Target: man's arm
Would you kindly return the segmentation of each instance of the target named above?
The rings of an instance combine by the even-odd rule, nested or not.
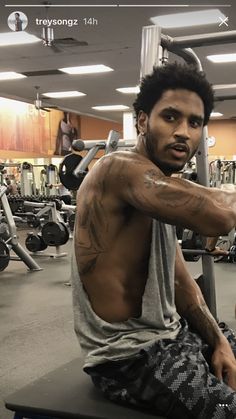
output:
[[[176,307],[179,315],[185,318],[193,329],[209,344],[213,351],[213,355],[211,361],[216,377],[222,380],[222,377],[226,377],[227,382],[229,386],[236,390],[236,362],[230,346],[227,340],[221,331],[206,304],[200,289],[195,281],[193,280],[188,271],[180,248],[177,242],[175,272],[175,295]]]
[[[119,178],[120,180],[119,190],[122,200],[149,216],[165,223],[182,225],[205,236],[215,236],[218,234],[227,234],[236,224],[236,192],[228,191],[224,191],[214,188],[208,188],[183,179],[165,176],[157,166],[147,159],[143,157],[138,156],[126,160],[120,167],[119,174],[117,174],[117,188]]]
[[[206,241],[205,250],[211,253],[212,255],[217,256],[227,256],[229,253],[230,252],[223,249],[222,249],[218,246],[216,246],[217,242],[218,242],[219,236],[215,236],[217,237],[207,237]]]

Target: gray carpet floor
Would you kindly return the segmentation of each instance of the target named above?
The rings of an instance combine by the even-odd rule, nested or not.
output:
[[[53,259],[46,256],[37,259],[37,263],[44,269],[38,272],[28,272],[26,266],[21,262],[11,262],[4,272],[0,272],[0,391],[0,419],[12,418],[13,414],[5,409],[3,400],[8,395],[39,377],[72,360],[80,355],[80,349],[73,330],[73,319],[71,299],[71,287],[65,284],[69,281],[70,271],[70,258],[71,240],[62,249],[68,253],[66,257],[58,259]],[[215,264],[218,318],[228,323],[232,328],[236,329],[235,311],[236,297],[236,265],[224,263]],[[201,272],[201,262],[187,264],[193,276]],[[21,244],[25,241],[26,232],[21,232]]]

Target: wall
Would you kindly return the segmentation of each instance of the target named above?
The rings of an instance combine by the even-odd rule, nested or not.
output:
[[[236,159],[236,120],[216,120],[214,121],[210,121],[208,129],[209,136],[214,136],[216,140],[215,146],[209,148],[209,156],[215,156],[227,159],[232,159],[234,155]]]
[[[35,109],[34,105],[5,98],[0,98],[0,146],[1,158],[28,157],[37,157],[39,156],[46,157],[51,154],[53,148],[51,131],[55,131],[58,127],[58,122],[64,114],[60,111],[53,110],[50,112]]]
[[[81,115],[80,120],[80,134],[81,138],[85,140],[100,139],[107,139],[110,130],[115,130],[121,133],[121,136],[123,136],[123,131],[122,124],[121,124],[114,122]]]
[[[63,117],[63,112],[58,110],[51,109],[51,112],[39,111],[35,109],[34,105],[4,98],[0,98],[0,153],[1,159],[10,158],[50,157],[54,154],[59,123]],[[209,148],[209,157],[214,156],[228,159],[232,159],[236,154],[236,120],[211,120],[208,128],[209,136],[213,136],[217,139],[215,146]],[[88,116],[70,113],[70,122],[77,131],[78,138],[86,140],[98,139],[107,139],[110,130],[117,130],[123,138],[123,129],[122,124],[102,119],[95,118]],[[103,155],[101,151],[99,155]]]

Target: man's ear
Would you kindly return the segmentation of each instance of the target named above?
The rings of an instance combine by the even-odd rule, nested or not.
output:
[[[139,113],[138,117],[138,121],[137,124],[139,133],[143,134],[142,135],[146,134],[147,130],[148,120],[148,116],[145,112],[141,110]]]

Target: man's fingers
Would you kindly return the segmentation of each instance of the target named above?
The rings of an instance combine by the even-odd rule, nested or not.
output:
[[[221,367],[219,366],[213,365],[215,376],[221,381],[223,380],[222,371]]]
[[[232,370],[228,371],[227,370],[226,376],[224,381],[225,381],[227,385],[233,389],[235,392],[236,390],[236,375],[235,371],[230,371]]]

